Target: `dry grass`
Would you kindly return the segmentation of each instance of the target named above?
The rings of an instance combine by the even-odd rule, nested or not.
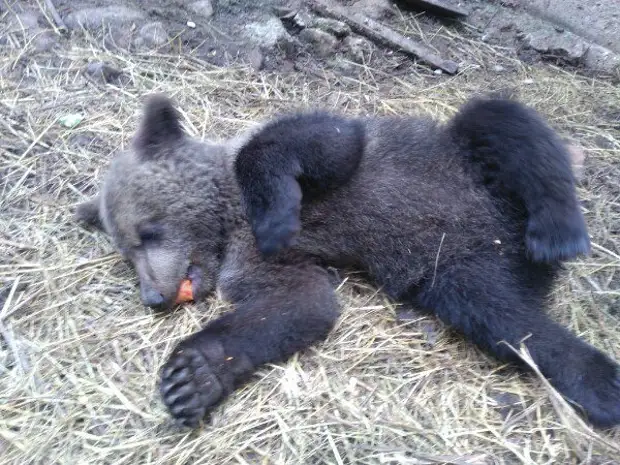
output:
[[[140,305],[133,272],[119,259],[104,236],[83,230],[71,220],[74,205],[93,193],[112,152],[130,139],[145,93],[164,90],[182,104],[186,128],[197,135],[227,136],[278,110],[316,105],[343,110],[350,114],[426,112],[445,119],[472,93],[508,86],[519,88],[522,99],[545,113],[556,128],[585,147],[588,157],[581,194],[596,247],[591,258],[572,264],[558,288],[554,313],[575,332],[620,360],[619,292],[620,248],[620,90],[609,83],[579,77],[553,68],[526,68],[486,45],[464,40],[458,43],[473,64],[506,63],[513,69],[498,77],[470,66],[456,79],[428,78],[412,72],[393,79],[377,69],[359,67],[359,78],[345,78],[326,70],[307,76],[256,75],[245,69],[217,70],[186,56],[113,56],[94,42],[83,43],[54,58],[31,58],[26,45],[13,38],[0,57],[0,170],[2,195],[0,199],[0,461],[4,464],[286,464],[431,464],[514,464],[620,463],[620,431],[593,431],[579,421],[556,394],[533,376],[521,376],[492,360],[430,318],[396,319],[395,308],[373,289],[351,277],[338,289],[344,308],[337,327],[326,343],[281,365],[264,367],[250,385],[237,392],[214,414],[212,425],[194,433],[174,429],[156,394],[156,372],[175,342],[227,308],[215,299],[158,319]],[[97,85],[80,75],[86,61],[107,60],[129,77],[126,86]],[[75,112],[85,117],[75,129],[59,125],[58,117]],[[506,402],[516,402],[511,412]]]

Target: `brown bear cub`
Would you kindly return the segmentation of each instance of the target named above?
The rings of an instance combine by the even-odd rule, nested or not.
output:
[[[536,112],[512,100],[500,98],[472,99],[447,125],[416,117],[349,118],[320,111],[283,115],[235,139],[220,143],[196,141],[184,133],[176,110],[168,98],[157,95],[149,98],[141,124],[129,150],[115,156],[98,196],[78,208],[78,218],[103,229],[138,272],[143,304],[160,310],[172,307],[182,280],[191,279],[195,299],[202,299],[216,288],[236,307],[178,345],[162,370],[160,392],[171,415],[192,428],[262,364],[282,361],[326,337],[338,316],[338,304],[326,267],[359,269],[392,298],[429,311],[501,360],[525,366],[505,342],[517,348],[523,340],[541,371],[562,394],[579,405],[593,424],[604,427],[620,424],[620,365],[546,316],[547,297],[563,262],[590,252],[590,240],[578,200],[568,153],[562,142]]]

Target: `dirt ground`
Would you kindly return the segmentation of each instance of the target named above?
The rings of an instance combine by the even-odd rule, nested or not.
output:
[[[343,276],[338,292],[344,308],[336,329],[326,342],[284,363],[261,368],[255,379],[214,412],[211,424],[197,431],[180,430],[172,424],[157,395],[157,371],[176,342],[229,308],[217,296],[199,304],[183,306],[168,316],[156,316],[140,304],[135,273],[117,256],[106,236],[88,231],[73,223],[74,206],[94,193],[112,154],[130,141],[146,94],[164,91],[181,104],[185,128],[195,136],[226,137],[279,111],[319,106],[353,115],[424,113],[446,120],[472,94],[509,88],[545,115],[562,136],[580,145],[587,156],[579,192],[594,244],[592,256],[569,264],[554,294],[553,314],[578,335],[620,360],[620,89],[612,77],[594,77],[538,59],[523,62],[522,51],[501,40],[488,41],[465,25],[455,26],[399,9],[390,13],[376,3],[364,6],[403,33],[422,40],[461,65],[457,76],[441,74],[407,57],[327,26],[331,38],[314,32],[300,40],[300,23],[278,24],[269,9],[276,1],[256,2],[251,10],[243,1],[221,0],[211,5],[214,14],[200,17],[188,2],[129,2],[108,13],[107,27],[76,27],[75,12],[109,2],[53,1],[69,32],[62,32],[42,0],[2,3],[0,22],[0,446],[1,464],[487,464],[620,464],[620,430],[591,430],[535,375],[521,375],[484,354],[432,318],[396,306],[354,275]],[[81,23],[96,15],[90,9]]]

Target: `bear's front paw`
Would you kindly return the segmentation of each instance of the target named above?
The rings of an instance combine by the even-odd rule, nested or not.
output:
[[[201,421],[212,407],[216,405],[226,394],[225,387],[215,373],[206,357],[199,350],[192,348],[180,348],[175,350],[163,368],[161,378],[160,391],[163,401],[170,413],[181,425],[189,427],[197,427]]]
[[[243,381],[255,370],[251,360],[234,343],[224,344],[224,338],[203,330],[184,341],[175,349],[161,371],[160,394],[171,415],[183,426],[196,428],[209,412],[230,394],[238,383]]]
[[[590,241],[585,222],[580,212],[576,209],[565,214],[565,209],[558,208],[551,212],[547,209],[541,213],[533,215],[529,218],[526,234],[526,243],[529,256],[533,261],[550,263],[569,260],[573,259],[580,255],[587,255],[590,251]]]
[[[295,178],[285,178],[280,180],[276,193],[269,203],[267,207],[263,209],[256,206],[251,206],[251,218],[252,230],[256,239],[257,247],[263,255],[272,255],[293,245],[301,229],[300,211],[301,207],[301,190]]]
[[[263,255],[272,255],[295,244],[295,240],[301,228],[299,218],[293,213],[268,212],[261,222],[257,221],[253,229],[258,248]]]

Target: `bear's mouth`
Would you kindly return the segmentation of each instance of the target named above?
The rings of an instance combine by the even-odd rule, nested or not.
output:
[[[192,264],[188,267],[185,278],[191,282],[193,299],[195,301],[197,300],[201,289],[202,279],[203,279],[202,274],[202,269],[194,264]]]

